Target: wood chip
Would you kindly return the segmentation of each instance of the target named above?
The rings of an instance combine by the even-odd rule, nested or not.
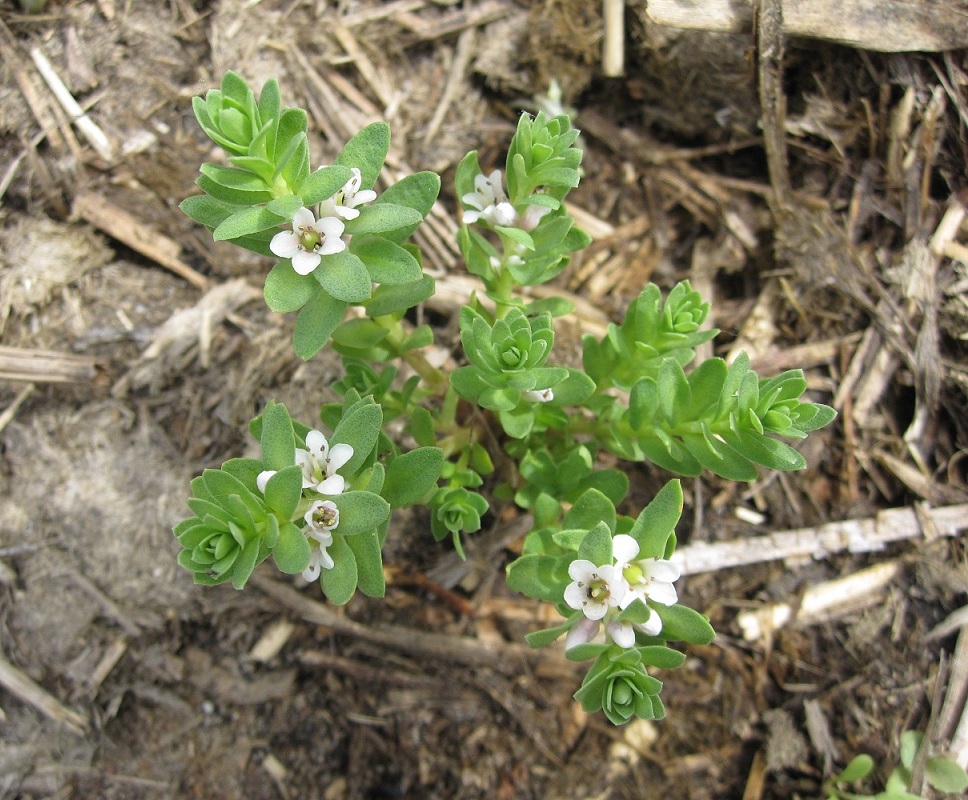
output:
[[[86,734],[90,727],[88,721],[80,714],[66,706],[0,655],[0,683],[5,689],[55,722],[80,735]]]
[[[792,560],[798,562],[808,558],[821,559],[840,552],[864,553],[880,551],[891,542],[923,538],[924,534],[916,511],[912,508],[895,508],[880,512],[876,517],[832,522],[816,527],[783,531],[734,541],[692,544],[678,549],[672,559],[680,568],[683,575],[717,571],[722,569],[777,560]],[[968,503],[924,510],[932,519],[938,535],[951,538],[968,528]]]
[[[783,3],[784,30],[786,34],[834,41],[865,49],[883,52],[938,51],[968,47],[968,17],[961,6],[950,0],[796,0]],[[747,33],[752,29],[754,0],[649,0],[646,13],[655,23],[688,29],[740,33]]]
[[[207,288],[208,282],[206,278],[180,259],[181,247],[177,242],[158,232],[129,213],[94,192],[85,191],[80,193],[74,201],[73,215],[79,217],[156,263],[188,281],[199,289]]]
[[[68,116],[70,121],[75,124],[82,135],[105,162],[112,162],[114,157],[113,147],[105,134],[82,109],[47,59],[39,48],[31,48],[30,55],[38,71]]]
[[[295,630],[295,625],[287,620],[278,620],[265,631],[249,652],[249,659],[260,662],[267,662],[275,658],[289,640]]]
[[[79,384],[90,383],[96,376],[96,360],[92,357],[71,354],[54,351],[0,346],[0,379],[23,381],[29,381],[35,383],[70,383]]]
[[[848,613],[874,604],[881,599],[886,588],[897,579],[901,569],[901,563],[895,560],[881,563],[844,577],[814,585],[807,589],[798,604],[782,602],[770,604],[757,610],[742,612],[735,617],[746,641],[753,641],[769,636],[772,632],[788,624],[795,623],[811,624]]]

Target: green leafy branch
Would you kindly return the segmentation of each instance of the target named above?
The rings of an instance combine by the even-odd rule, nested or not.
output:
[[[869,754],[858,754],[841,771],[824,782],[824,792],[827,800],[919,800],[923,795],[913,791],[915,765],[923,756],[924,734],[918,731],[909,730],[902,733],[900,743],[900,762],[890,772],[883,791],[872,794],[846,789],[844,784],[856,784],[868,778],[874,770],[874,761]],[[923,761],[923,776],[926,783],[937,791],[945,793],[962,793],[968,786],[968,775],[963,768],[951,759],[940,756],[926,756]]]

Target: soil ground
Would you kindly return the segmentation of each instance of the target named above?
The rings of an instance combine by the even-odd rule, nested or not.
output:
[[[861,751],[894,764],[901,730],[930,730],[942,749],[959,712],[941,714],[958,625],[930,634],[965,602],[966,426],[968,285],[963,230],[968,71],[965,53],[879,53],[814,39],[790,38],[774,78],[752,33],[688,32],[653,24],[639,1],[626,3],[624,75],[603,76],[601,3],[584,0],[446,2],[357,0],[52,0],[36,15],[0,2],[0,507],[0,798],[499,798],[818,798],[823,777]],[[596,241],[555,283],[585,301],[580,326],[597,331],[651,280],[666,289],[686,277],[713,302],[717,355],[747,349],[762,374],[803,366],[815,400],[835,405],[840,418],[803,445],[809,469],[736,486],[709,476],[686,480],[681,548],[858,519],[894,533],[884,509],[910,509],[917,536],[869,553],[863,548],[698,572],[679,581],[680,597],[710,617],[720,636],[663,679],[668,719],[616,729],[570,700],[582,676],[557,650],[528,656],[522,635],[542,626],[541,610],[505,589],[502,568],[514,556],[515,509],[495,507],[464,572],[418,511],[401,522],[387,557],[390,585],[386,602],[358,598],[336,612],[321,607],[318,589],[259,570],[246,592],[196,587],[176,563],[171,526],[185,515],[190,477],[252,448],[244,426],[269,398],[286,402],[295,418],[312,421],[339,376],[339,362],[324,355],[304,365],[290,353],[291,318],[269,313],[260,297],[267,260],[218,244],[177,210],[204,160],[218,158],[192,118],[190,98],[217,84],[230,68],[257,86],[274,75],[286,101],[309,109],[314,163],[325,163],[364,122],[385,118],[394,130],[390,164],[395,173],[441,171],[445,186],[422,245],[442,293],[426,311],[445,349],[453,344],[463,274],[452,243],[459,211],[450,181],[459,158],[476,147],[486,168],[499,167],[517,115],[556,78],[584,133],[585,175],[571,206]],[[888,565],[891,578],[850,606],[838,603],[822,618],[745,637],[740,614],[784,601],[799,609],[811,589],[868,567]],[[106,136],[110,152],[97,152],[39,76],[39,52]],[[626,513],[636,513],[669,476],[636,464]],[[939,531],[930,511],[949,507],[959,520]]]

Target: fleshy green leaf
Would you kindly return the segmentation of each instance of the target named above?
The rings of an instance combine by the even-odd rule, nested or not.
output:
[[[372,281],[377,283],[400,284],[410,283],[419,280],[422,275],[420,265],[415,257],[406,249],[382,237],[376,236],[365,236],[353,240],[352,250],[364,263]]]
[[[339,510],[339,523],[336,530],[343,536],[350,536],[376,530],[390,515],[390,505],[380,496],[371,492],[363,491],[348,491],[331,498]]]
[[[852,759],[837,776],[836,780],[848,783],[864,779],[873,770],[874,764],[872,757],[867,754],[859,754]]]
[[[322,571],[321,580],[322,589],[327,598],[335,605],[343,605],[351,599],[356,590],[358,583],[358,574],[355,556],[343,537],[334,533],[334,540],[327,552],[334,561],[334,568]]]
[[[297,317],[293,337],[294,350],[300,358],[307,360],[317,353],[328,341],[332,333],[345,315],[348,303],[336,299],[320,288],[315,295],[302,309]]]
[[[275,563],[280,571],[287,574],[294,574],[301,573],[309,565],[311,550],[310,545],[306,537],[293,523],[289,522],[280,527],[278,540],[272,552]]]
[[[346,166],[334,165],[318,169],[307,176],[299,185],[296,193],[301,197],[303,206],[310,207],[322,201],[331,197],[345,185],[352,177],[351,170]]]
[[[422,447],[396,457],[388,464],[382,494],[393,508],[405,507],[419,501],[435,486],[440,475],[443,464],[443,451],[436,447]]]
[[[650,645],[636,648],[641,657],[642,663],[653,666],[659,669],[674,669],[680,667],[685,661],[685,655],[682,653],[671,648],[661,645]]]
[[[950,759],[938,757],[932,757],[927,759],[925,766],[925,777],[932,786],[942,792],[955,793],[963,792],[968,786],[968,775],[963,768]]]
[[[565,515],[563,526],[567,528],[573,528],[589,530],[604,521],[611,532],[615,532],[616,520],[616,511],[611,501],[596,489],[589,489],[583,493]],[[598,564],[605,562],[594,562]]]
[[[389,148],[390,140],[390,128],[385,122],[376,122],[367,126],[349,140],[336,158],[334,164],[349,168],[358,167],[361,173],[361,185],[364,190],[373,186],[381,170]]]
[[[596,565],[612,564],[612,539],[611,530],[606,522],[600,522],[588,532],[582,542],[578,552],[579,559],[585,559]]]
[[[312,275],[300,275],[293,270],[290,260],[286,259],[277,263],[267,275],[264,288],[264,295],[267,306],[274,312],[286,312],[297,311],[310,301],[319,290],[319,285]]]
[[[337,327],[332,337],[335,344],[361,349],[369,348],[384,340],[388,334],[387,329],[377,324],[372,320],[364,318],[347,319]]]
[[[435,285],[434,277],[424,273],[420,280],[404,284],[383,284],[375,290],[366,305],[367,312],[373,317],[405,311],[434,295]]]
[[[548,646],[571,628],[583,615],[580,611],[574,614],[559,626],[551,628],[539,630],[526,635],[525,638],[530,647],[537,648]]]
[[[542,555],[524,555],[507,566],[507,583],[511,589],[534,599],[547,601],[555,604],[562,602],[564,589],[570,581],[567,570],[571,557],[553,557]]]
[[[346,543],[353,554],[356,562],[358,578],[358,588],[366,596],[379,598],[385,596],[386,585],[379,538],[375,530],[360,535],[352,536],[346,539]]]
[[[640,547],[639,558],[668,558],[666,547],[668,539],[673,533],[682,513],[683,497],[680,483],[677,479],[668,482],[638,516],[629,534],[636,540]]]
[[[267,482],[265,492],[266,502],[270,509],[276,513],[280,519],[289,520],[292,516],[301,497],[302,485],[302,468],[296,464],[281,469],[271,476]]]
[[[381,407],[372,402],[360,406],[343,417],[335,428],[331,441],[347,444],[354,448],[354,454],[343,468],[344,475],[352,475],[366,462],[376,445],[381,429],[383,418]]]
[[[662,621],[662,627],[661,638],[686,642],[694,644],[709,644],[715,637],[715,631],[705,617],[692,609],[679,604],[668,606],[656,603],[652,607]]]
[[[283,224],[286,220],[270,211],[264,206],[251,206],[235,212],[216,227],[212,234],[215,241],[229,240],[251,235]]]
[[[211,229],[215,229],[225,220],[238,210],[238,208],[226,202],[221,201],[208,195],[197,195],[186,198],[179,205],[179,209],[193,220]]]
[[[903,732],[900,739],[900,760],[902,765],[908,770],[912,770],[919,749],[923,741],[924,734],[918,731],[910,730]]]
[[[436,440],[434,423],[433,418],[429,411],[422,407],[418,406],[414,410],[411,417],[409,425],[410,432],[414,439],[419,445],[427,447],[433,446]]]
[[[259,540],[255,538],[248,542],[234,562],[231,572],[231,579],[234,588],[238,590],[243,589],[257,563],[260,545]]]
[[[364,264],[355,254],[345,251],[323,257],[319,267],[312,274],[326,292],[338,300],[348,303],[358,303],[366,301],[371,295],[372,288],[369,274]]]
[[[353,235],[381,233],[390,232],[404,227],[418,225],[423,218],[418,211],[409,207],[383,202],[361,207],[361,214],[357,218],[346,223],[346,233]]]
[[[422,218],[426,217],[437,198],[440,188],[440,177],[434,172],[419,172],[405,177],[378,196],[375,204],[386,202],[409,207],[418,211]],[[384,237],[397,243],[401,243],[414,232],[419,223],[414,223],[392,231],[385,232]]]
[[[294,458],[295,440],[291,418],[285,405],[269,401],[265,408],[262,417],[261,444],[263,462],[266,470],[281,470],[295,463]]]
[[[290,221],[293,217],[296,211],[303,207],[303,201],[298,195],[286,195],[274,199],[267,203],[268,210],[280,216],[285,220]]]

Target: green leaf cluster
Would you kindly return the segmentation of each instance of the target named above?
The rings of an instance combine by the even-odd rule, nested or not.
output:
[[[627,496],[629,483],[627,475],[619,470],[610,469],[598,470],[594,468],[594,457],[587,446],[579,444],[557,458],[547,446],[530,448],[521,456],[519,468],[520,476],[527,482],[514,494],[514,502],[521,507],[533,511],[536,529],[546,527],[559,523],[564,515],[564,503],[573,505],[588,489],[596,489],[616,506]]]
[[[272,553],[281,571],[292,573],[301,571],[309,561],[309,549],[304,536],[291,521],[301,498],[302,476],[300,468],[295,465],[295,441],[293,427],[285,406],[270,403],[265,411],[261,428],[262,459],[232,459],[217,470],[208,469],[191,483],[193,497],[187,502],[194,515],[175,526],[174,534],[183,548],[178,563],[193,572],[196,584],[215,585],[230,581],[237,590],[244,586],[254,568]],[[257,489],[256,480],[259,473],[270,470],[276,472],[267,482],[264,494]]]
[[[539,191],[551,198],[560,200],[579,183],[579,168],[582,158],[582,151],[574,146],[580,132],[572,127],[570,118],[564,114],[549,118],[539,112],[534,118],[527,114],[522,114],[509,147],[507,159],[507,168],[509,199],[514,205],[532,200],[535,192]]]
[[[545,366],[553,345],[554,335],[550,314],[546,313],[530,318],[517,308],[510,309],[505,318],[490,322],[481,313],[466,305],[460,315],[461,340],[470,365],[458,368],[451,375],[451,385],[462,397],[490,410],[501,412],[501,420],[510,436],[525,436],[533,421],[533,415],[521,395],[525,392],[553,388],[570,376],[567,368]],[[520,414],[513,413],[522,405]]]
[[[569,254],[590,244],[590,237],[575,226],[574,221],[565,211],[562,201],[567,193],[579,183],[582,151],[574,146],[579,134],[566,115],[549,118],[540,113],[534,118],[525,113],[521,116],[507,156],[506,169],[509,200],[518,218],[512,226],[485,226],[499,235],[500,250],[482,233],[465,225],[458,233],[458,243],[469,271],[482,277],[490,293],[501,295],[500,284],[510,278],[517,286],[538,285],[551,279],[567,266]],[[482,173],[476,151],[468,154],[459,165],[455,177],[457,195],[460,199],[475,191],[475,181]]]
[[[583,368],[601,390],[613,386],[624,391],[630,391],[633,385],[644,377],[656,377],[664,360],[672,359],[683,367],[694,359],[697,346],[714,338],[719,330],[699,330],[711,307],[691,287],[688,281],[682,281],[674,287],[663,302],[661,291],[651,282],[629,306],[621,325],[609,324],[606,335],[600,342],[588,333],[583,338]]]
[[[629,399],[627,420],[631,435],[624,445],[634,447],[654,463],[683,475],[696,476],[704,468],[731,480],[749,481],[756,478],[756,464],[782,471],[802,469],[807,463],[796,450],[772,437],[805,438],[807,433],[828,424],[837,413],[826,405],[801,401],[801,397],[807,387],[802,370],[790,370],[770,379],[760,379],[750,367],[748,357],[742,353],[730,366],[718,358],[708,359],[687,375],[674,357],[663,360],[655,377],[644,377],[633,386]]]
[[[856,783],[868,777],[874,769],[874,761],[868,754],[857,755],[838,773],[824,782],[824,790],[828,800],[918,800],[922,795],[911,792],[914,766],[924,742],[924,734],[918,731],[908,730],[901,734],[900,749],[900,763],[892,769],[886,781],[884,791],[873,794],[862,793],[845,789],[843,784]],[[968,775],[963,768],[951,759],[938,756],[928,756],[924,762],[924,779],[933,789],[943,793],[963,793],[968,786]]]
[[[639,544],[639,558],[671,558],[676,546],[675,527],[682,512],[682,493],[678,481],[670,481],[634,520],[617,516],[612,500],[594,487],[584,491],[565,514],[559,526],[533,530],[526,539],[522,556],[507,567],[508,586],[528,596],[555,604],[565,619],[559,626],[531,633],[526,639],[534,647],[547,645],[584,620],[583,612],[571,609],[564,601],[564,592],[571,580],[567,569],[575,559],[584,559],[600,565],[612,563],[612,541],[619,532],[629,535]],[[706,618],[680,603],[670,606],[637,600],[615,617],[618,622],[646,623],[654,611],[662,621],[662,632],[653,638],[636,630],[636,645],[628,650],[609,643],[576,645],[565,652],[570,660],[596,659],[575,697],[587,712],[602,710],[615,725],[623,723],[633,716],[649,719],[659,719],[665,714],[658,696],[662,684],[647,674],[647,665],[668,670],[682,665],[684,656],[666,645],[671,640],[708,644],[715,635]]]
[[[589,236],[574,225],[574,221],[566,212],[559,198],[543,191],[535,193],[514,207],[519,218],[515,226],[497,226],[493,230],[499,234],[500,250],[482,233],[465,224],[458,233],[458,244],[469,271],[481,277],[492,294],[496,293],[498,283],[509,278],[517,285],[528,286],[544,283],[559,274],[569,262],[569,254],[587,246],[591,241]],[[474,180],[481,172],[476,151],[468,154],[457,167],[456,182],[459,196],[463,197],[474,189]]]
[[[648,674],[642,652],[649,648],[634,648],[627,650],[614,646],[600,654],[585,677],[581,686],[574,696],[586,712],[591,713],[601,710],[614,725],[624,724],[634,717],[645,719],[662,719],[665,715],[665,708],[659,696],[662,686],[661,682]]]
[[[346,143],[332,165],[311,171],[307,135],[307,114],[301,109],[281,108],[277,82],[267,81],[258,99],[240,75],[228,71],[220,87],[192,100],[195,114],[204,132],[227,152],[231,167],[205,163],[196,182],[205,194],[189,197],[179,207],[190,217],[210,229],[215,240],[224,240],[263,255],[272,256],[269,246],[272,236],[291,221],[294,213],[302,207],[310,208],[339,195],[357,167],[361,175],[361,189],[371,189],[380,173],[389,148],[390,128],[382,121],[367,126]],[[371,316],[403,312],[433,293],[433,279],[423,273],[417,249],[403,244],[430,210],[440,190],[439,176],[428,171],[409,175],[380,194],[375,201],[358,209],[360,215],[345,223],[345,236],[351,237],[347,250],[324,256],[312,275],[298,275],[286,258],[268,273],[264,289],[267,306],[278,312],[300,311],[292,343],[299,357],[309,358],[324,346],[352,304],[365,304]]]

